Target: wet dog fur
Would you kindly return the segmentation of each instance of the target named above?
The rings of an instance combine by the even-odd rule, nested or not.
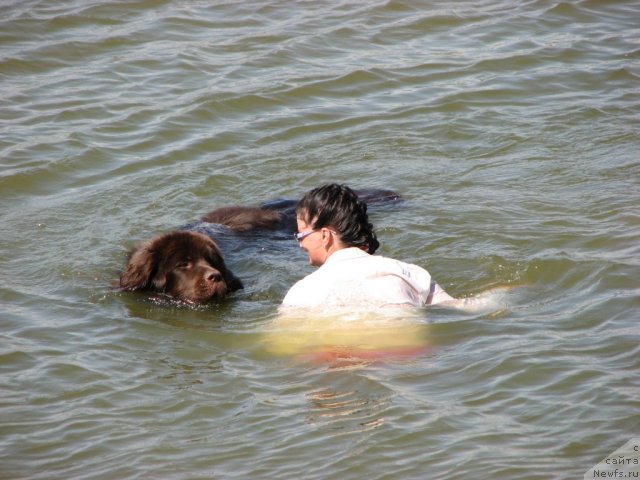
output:
[[[243,288],[243,284],[226,266],[222,253],[214,240],[201,233],[189,231],[173,231],[155,237],[138,246],[130,253],[125,269],[120,278],[119,287],[125,291],[145,291],[163,294],[174,299],[193,304],[206,303],[214,299],[222,299],[229,293]]]

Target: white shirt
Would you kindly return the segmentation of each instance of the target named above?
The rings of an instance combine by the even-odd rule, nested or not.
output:
[[[294,307],[357,306],[373,308],[388,305],[398,306],[405,305],[421,306],[453,300],[431,277],[429,273],[421,267],[385,257],[371,255],[356,247],[351,247],[334,252],[321,267],[293,285],[284,298],[282,305]]]

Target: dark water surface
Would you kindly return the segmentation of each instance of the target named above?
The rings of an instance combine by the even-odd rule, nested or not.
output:
[[[636,1],[272,2],[12,0],[0,2],[0,320],[0,479],[344,478],[349,479],[576,479],[631,438],[640,436],[640,157],[640,5]],[[294,197],[327,180],[394,189],[406,197],[404,204],[372,213],[382,245],[380,253],[424,266],[454,296],[468,297],[498,286],[517,286],[480,312],[427,308],[378,330],[366,322],[333,320],[325,326],[310,318],[281,325],[276,310],[289,285],[311,271],[304,253],[288,240],[252,244],[252,255],[229,255],[232,266],[248,287],[223,304],[194,309],[110,290],[129,248],[138,241],[186,223],[218,206]],[[411,357],[346,361],[301,359],[311,340],[336,347],[361,335],[425,348]]]

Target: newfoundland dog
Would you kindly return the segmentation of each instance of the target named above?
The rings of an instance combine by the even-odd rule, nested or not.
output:
[[[243,284],[226,266],[221,252],[217,244],[209,237],[201,233],[190,231],[173,231],[153,238],[134,249],[130,255],[124,271],[120,278],[120,289],[127,291],[145,291],[161,293],[175,299],[190,303],[205,303],[215,298],[222,299],[230,292],[243,288]]]
[[[250,233],[291,233],[296,229],[295,212],[296,200],[276,200],[257,207],[233,206],[220,208],[206,214],[197,222],[178,230],[159,235],[137,246],[130,252],[124,269],[119,280],[119,289],[126,291],[141,291],[161,294],[173,299],[192,304],[201,304],[218,299],[222,299],[229,293],[243,288],[242,282],[227,268],[221,249],[213,238],[227,241],[233,236],[234,242],[241,241]],[[376,189],[356,190],[360,198],[371,205],[401,201],[401,197],[393,191]],[[273,240],[285,238],[290,239],[289,235],[272,236]]]

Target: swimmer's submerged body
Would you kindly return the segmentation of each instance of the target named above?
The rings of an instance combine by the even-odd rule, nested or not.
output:
[[[301,350],[301,345],[320,351],[348,351],[358,356],[374,357],[380,352],[423,351],[427,344],[426,326],[418,320],[411,326],[391,322],[374,328],[369,322],[326,322],[326,311],[342,310],[345,314],[357,312],[366,319],[368,314],[377,314],[387,311],[399,312],[405,308],[414,309],[430,305],[442,305],[476,312],[488,306],[487,298],[457,299],[451,296],[421,267],[390,258],[374,255],[379,245],[372,225],[368,219],[366,206],[348,186],[330,184],[312,190],[305,195],[296,207],[296,220],[297,230],[294,235],[302,249],[306,250],[310,264],[319,268],[293,285],[284,297],[280,310],[282,318],[294,319],[288,325],[296,337],[290,336],[288,346],[281,342],[276,351]],[[323,319],[316,327],[308,319],[319,315]],[[408,311],[404,311],[398,318],[407,318]]]

